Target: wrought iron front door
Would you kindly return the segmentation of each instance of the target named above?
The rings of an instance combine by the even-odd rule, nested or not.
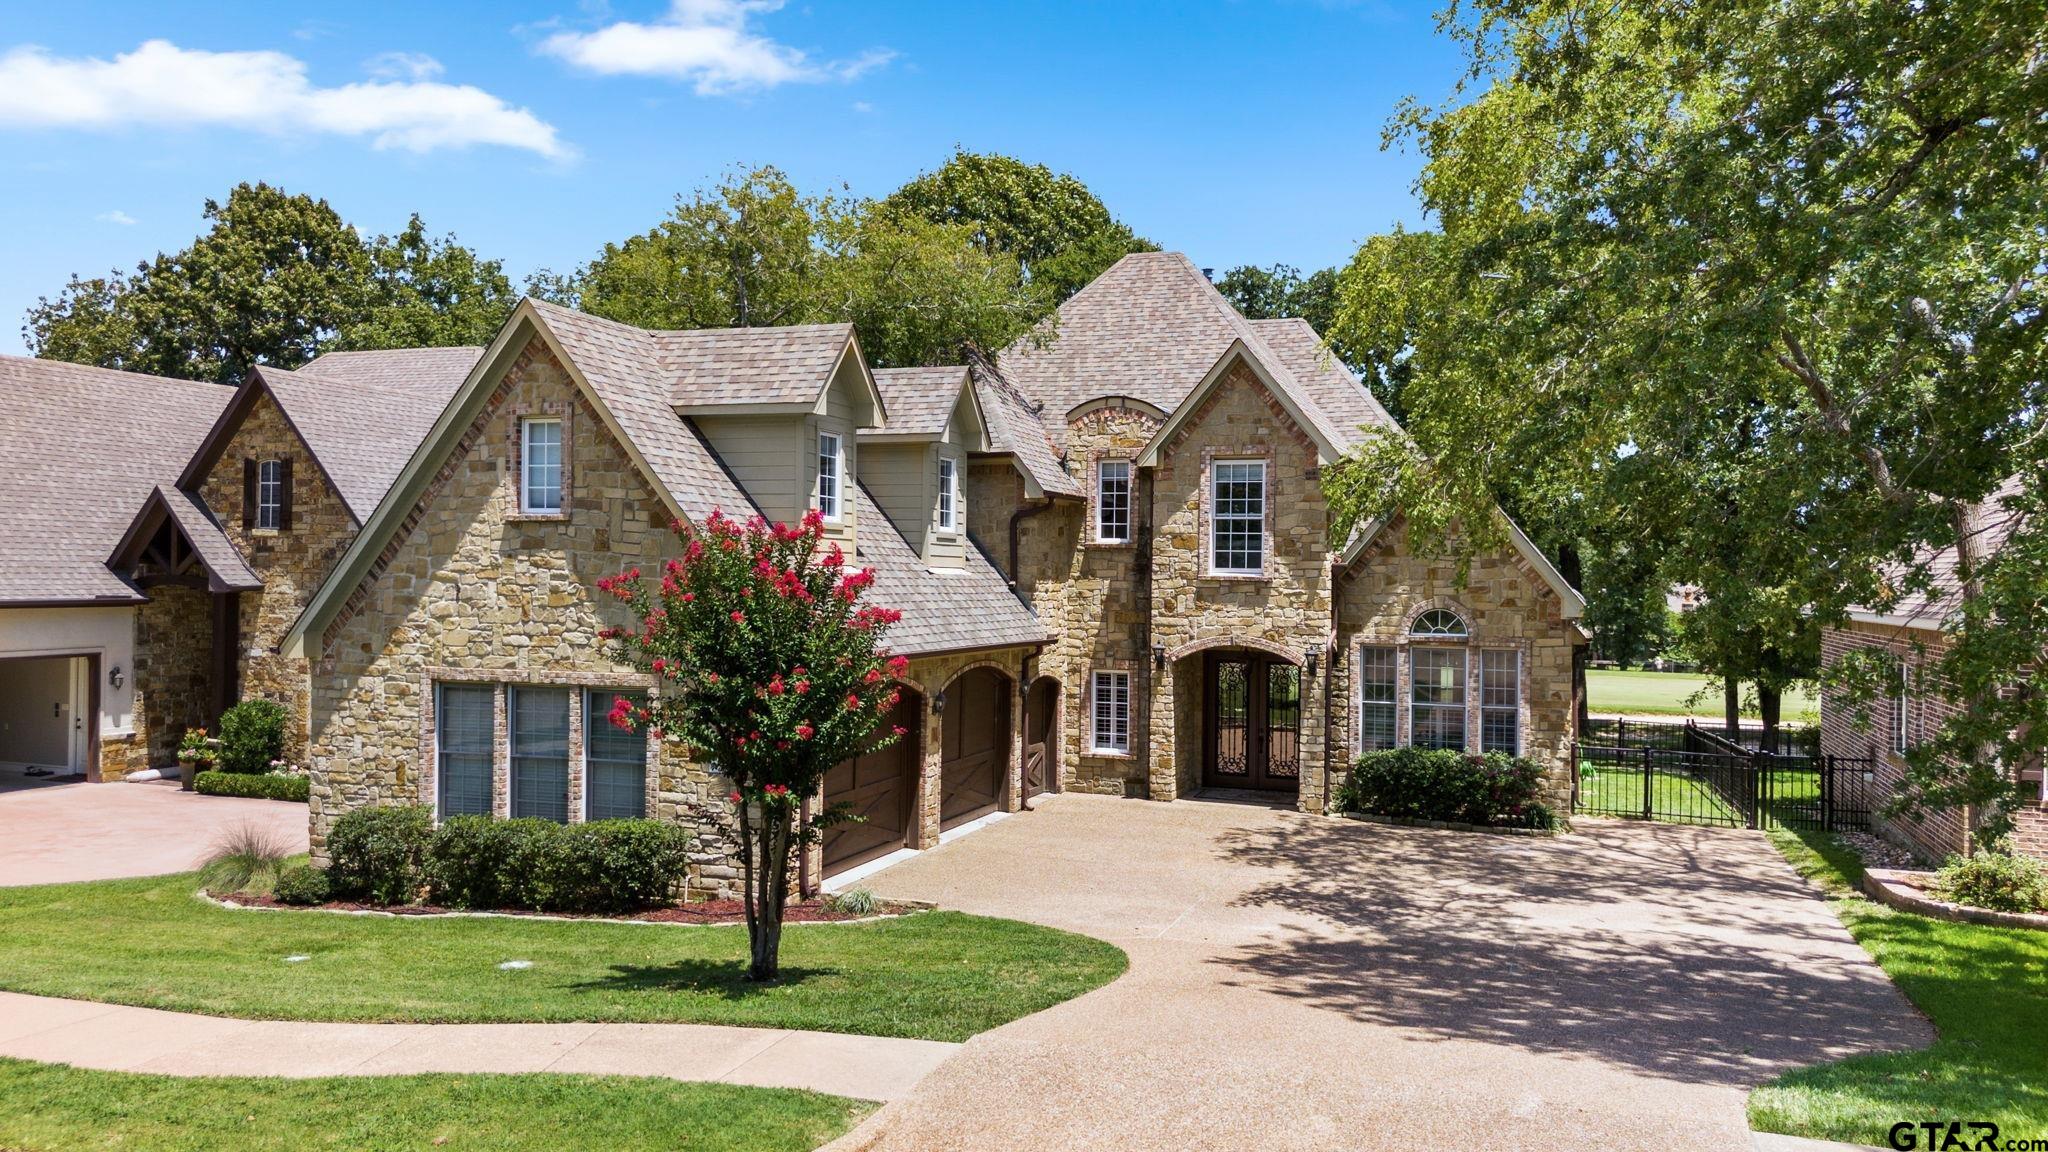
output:
[[[1205,686],[1206,750],[1204,778],[1205,786],[1280,791],[1298,790],[1301,759],[1300,735],[1302,712],[1300,669],[1287,661],[1255,653],[1211,653],[1206,666]]]

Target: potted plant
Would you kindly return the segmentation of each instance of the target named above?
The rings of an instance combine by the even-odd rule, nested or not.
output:
[[[218,742],[210,737],[207,729],[200,727],[186,729],[179,746],[177,756],[181,771],[181,788],[191,791],[196,773],[213,768],[218,759]]]

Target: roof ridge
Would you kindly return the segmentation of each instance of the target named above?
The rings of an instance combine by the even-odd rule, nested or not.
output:
[[[226,389],[232,392],[235,387],[221,382],[155,374],[124,369],[114,369],[96,365],[45,357],[0,354],[0,367],[10,362],[39,369],[48,368],[79,371],[104,377],[147,382],[153,385],[167,383],[199,389]]]

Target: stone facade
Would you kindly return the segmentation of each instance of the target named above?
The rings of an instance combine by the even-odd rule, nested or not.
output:
[[[264,587],[239,594],[238,669],[240,699],[263,698],[285,705],[290,714],[286,735],[286,760],[305,763],[310,711],[310,684],[307,663],[279,654],[280,643],[354,537],[358,526],[351,511],[270,395],[259,392],[228,444],[202,483],[198,494]],[[247,461],[288,460],[291,483],[289,527],[261,530],[244,511],[244,468]]]
[[[175,764],[178,745],[188,727],[211,727],[218,718],[209,714],[214,706],[213,663],[213,598],[206,590],[167,584],[150,588],[148,601],[137,607],[133,670],[135,692],[134,715],[135,737],[124,770]],[[105,780],[121,779],[107,774],[106,751],[103,745],[101,778]],[[133,755],[138,748],[143,753],[139,764]]]
[[[1095,543],[1096,468],[1102,459],[1136,459],[1165,423],[1155,409],[1106,401],[1077,408],[1064,437],[1069,467],[1090,497],[1031,506],[1010,463],[986,460],[970,468],[970,530],[1007,566],[1009,521],[1019,510],[1015,579],[1052,639],[1040,667],[1062,684],[1056,775],[1063,789],[1166,800],[1201,788],[1205,753],[1205,659],[1217,650],[1256,651],[1294,666],[1301,686],[1298,806],[1323,811],[1357,747],[1350,654],[1362,643],[1385,643],[1406,651],[1410,622],[1427,607],[1454,606],[1471,624],[1470,647],[1517,651],[1521,750],[1548,769],[1548,801],[1568,811],[1575,698],[1573,660],[1583,637],[1556,591],[1515,551],[1475,556],[1461,573],[1457,559],[1415,557],[1397,524],[1346,569],[1332,551],[1315,445],[1243,362],[1229,368],[1160,454],[1157,468],[1133,471],[1133,542]],[[1216,460],[1263,460],[1267,474],[1264,570],[1256,575],[1215,574],[1209,564],[1208,492]],[[1096,670],[1129,672],[1133,691],[1131,751],[1113,756],[1093,752],[1089,689]],[[1468,691],[1471,747],[1480,733],[1476,676]]]
[[[608,689],[648,686],[644,676],[607,658],[599,629],[630,624],[630,610],[596,588],[597,580],[635,565],[649,572],[678,552],[668,508],[541,341],[534,341],[511,366],[362,584],[330,627],[312,673],[312,827],[315,855],[323,855],[326,831],[339,813],[365,804],[435,803],[434,687],[447,681],[498,685],[495,810],[510,813],[503,686],[536,685]],[[730,864],[734,833],[726,792],[708,772],[658,741],[650,748],[650,815],[682,822],[697,838],[688,885],[698,895],[735,895],[738,872]],[[537,517],[520,514],[512,462],[521,414],[562,415],[572,472],[564,475],[564,514]],[[580,820],[582,708],[571,708],[571,820]]]

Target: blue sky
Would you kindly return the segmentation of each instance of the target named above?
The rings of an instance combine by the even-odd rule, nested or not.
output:
[[[757,0],[523,0],[485,5],[0,3],[0,214],[0,352],[21,353],[21,315],[75,272],[95,273],[185,245],[200,230],[203,201],[246,179],[322,196],[364,231],[395,231],[412,211],[523,276],[539,267],[573,268],[605,243],[652,226],[675,199],[735,164],[777,163],[810,191],[838,185],[876,196],[943,162],[955,146],[1008,153],[1076,174],[1139,232],[1210,267],[1281,261],[1312,269],[1345,259],[1364,236],[1419,217],[1410,189],[1417,158],[1380,149],[1381,128],[1401,97],[1443,98],[1460,73],[1457,49],[1436,33],[1430,4],[1265,1],[1184,4],[768,3]]]

